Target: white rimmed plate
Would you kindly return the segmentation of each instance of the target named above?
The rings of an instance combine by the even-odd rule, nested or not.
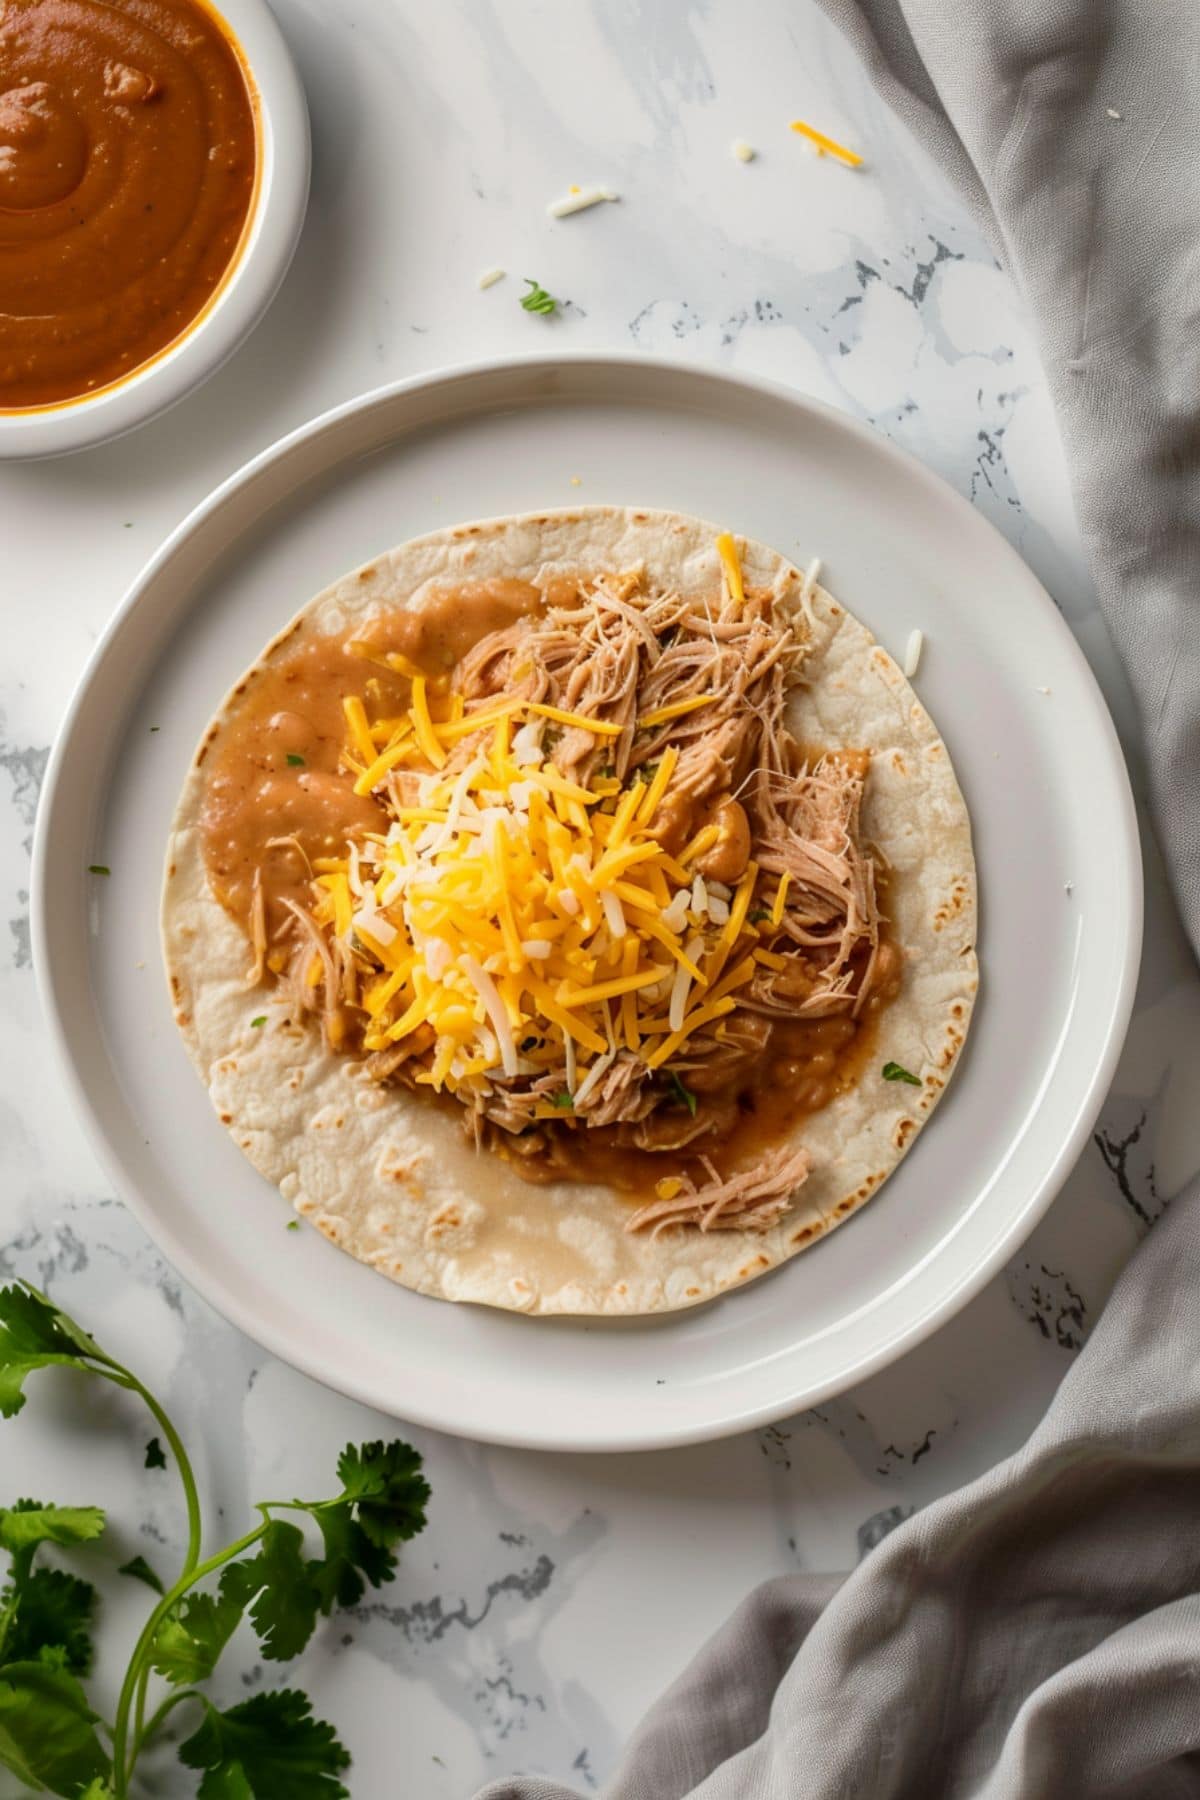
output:
[[[41,988],[68,1079],[109,1175],[166,1255],[210,1302],[274,1353],[356,1398],[402,1417],[476,1438],[556,1449],[648,1448],[721,1436],[818,1402],[881,1366],[947,1319],[987,1280],[1039,1218],[1080,1152],[1110,1080],[1130,1012],[1140,943],[1142,886],[1132,800],[1114,729],[1084,658],[1042,587],[994,529],[935,477],[866,428],[778,386],[647,359],[584,355],[569,360],[519,359],[435,374],[366,395],[291,435],[226,482],[169,539],[138,580],[97,649],[71,705],[46,778],[34,854],[33,931]],[[973,814],[980,879],[982,994],[962,1065],[930,1126],[878,1197],[828,1239],[765,1279],[695,1311],[632,1322],[538,1320],[418,1297],[353,1262],[312,1231],[286,1232],[290,1209],[246,1162],[217,1122],[174,1029],[162,974],[156,918],[165,834],[194,745],[225,690],[299,604],[345,569],[437,524],[575,501],[675,508],[716,519],[801,561],[820,553],[828,586],[900,657],[914,626],[927,637],[916,685],[947,741]]]

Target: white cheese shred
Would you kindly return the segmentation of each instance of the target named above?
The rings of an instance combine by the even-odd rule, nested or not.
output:
[[[918,628],[914,628],[910,633],[907,643],[903,666],[903,674],[910,679],[915,676],[918,670],[922,654],[924,642],[924,633]]]
[[[616,202],[621,197],[614,191],[604,186],[590,186],[567,194],[551,202],[546,209],[550,217],[562,218],[605,202]]]
[[[740,162],[748,163],[755,159],[757,153],[753,147],[745,140],[741,138],[735,138],[730,145],[731,155]]]
[[[477,285],[480,290],[486,290],[504,278],[507,270],[497,266],[485,270],[477,277]]]

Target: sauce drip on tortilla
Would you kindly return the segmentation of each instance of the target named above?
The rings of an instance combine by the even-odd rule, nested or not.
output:
[[[195,0],[5,0],[0,18],[0,409],[22,409],[70,401],[119,381],[163,351],[195,322],[220,287],[243,239],[257,180],[255,100],[238,51],[215,15]]]

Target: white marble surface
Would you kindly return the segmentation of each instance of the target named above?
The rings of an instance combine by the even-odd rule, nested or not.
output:
[[[166,531],[227,472],[296,423],[374,383],[467,356],[548,346],[637,348],[774,375],[869,420],[965,491],[1037,568],[1091,655],[1124,728],[1128,712],[1080,555],[1050,409],[1021,302],[943,181],[874,97],[853,57],[807,0],[619,0],[590,0],[277,0],[313,106],[315,161],[311,211],[296,263],[268,320],[219,377],[171,415],[107,451],[0,472],[0,733],[0,1004],[0,1270],[44,1285],[159,1388],[197,1454],[214,1530],[236,1528],[254,1497],[277,1490],[321,1491],[337,1447],[393,1428],[268,1359],[184,1289],[104,1184],[50,1065],[29,962],[26,896],[31,821],[48,746],[90,648],[125,586]],[[322,1629],[296,1673],[353,1749],[355,1796],[457,1796],[510,1769],[546,1770],[588,1789],[603,1780],[642,1709],[753,1582],[777,1570],[847,1568],[890,1524],[1003,1457],[1043,1411],[1140,1234],[1200,1162],[1200,996],[1151,850],[1145,958],[1134,1027],[1096,1139],[1030,1243],[960,1317],[901,1363],[830,1405],[753,1436],[674,1454],[588,1459],[516,1453],[416,1433],[434,1488],[431,1525],[379,1601]],[[20,1420],[0,1427],[0,1502],[22,1491],[110,1505],[121,1545],[168,1561],[182,1522],[171,1475],[141,1470],[146,1424],[133,1407],[47,1375]],[[868,166],[856,175],[810,154],[786,129],[797,113],[863,148]],[[612,183],[622,202],[555,224],[543,208],[572,181]],[[229,1695],[281,1677],[240,1640],[222,1680]],[[516,305],[525,273],[571,302],[548,324]],[[109,1582],[111,1642],[132,1631],[142,1591]],[[476,273],[498,262],[510,278],[480,294]],[[728,150],[737,135],[762,152],[745,167]]]

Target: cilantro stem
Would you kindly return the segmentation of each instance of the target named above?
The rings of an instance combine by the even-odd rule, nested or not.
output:
[[[190,1588],[257,1543],[266,1532],[269,1520],[264,1508],[260,1507],[263,1516],[260,1524],[240,1539],[182,1573],[151,1612],[134,1647],[118,1699],[113,1732],[113,1772],[115,1800],[127,1800],[129,1780],[137,1753],[137,1742],[127,1760],[126,1746],[129,1735],[130,1714],[143,1667],[148,1665],[150,1653],[159,1627],[177,1603]]]
[[[196,1567],[200,1554],[202,1538],[202,1523],[199,1493],[191,1464],[183,1444],[170,1419],[152,1393],[137,1378],[124,1370],[132,1389],[139,1394],[162,1431],[174,1456],[184,1495],[188,1525],[188,1540],[181,1576],[185,1576]]]
[[[131,1768],[147,1742],[161,1726],[171,1711],[182,1702],[193,1699],[203,1702],[205,1697],[196,1689],[190,1688],[170,1693],[151,1715],[148,1721],[135,1735],[131,1753]]]

